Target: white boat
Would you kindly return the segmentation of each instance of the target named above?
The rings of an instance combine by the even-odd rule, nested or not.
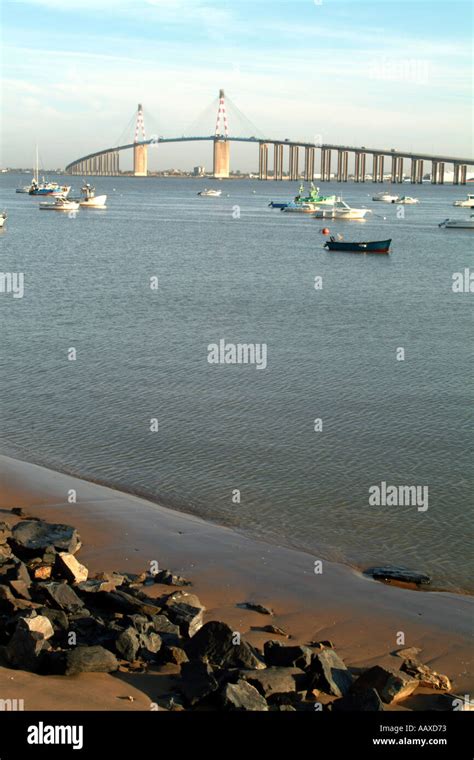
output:
[[[87,183],[81,188],[81,192],[84,198],[79,202],[80,207],[93,208],[97,208],[104,209],[106,208],[105,204],[107,199],[107,195],[103,195],[95,196],[95,188]]]
[[[57,197],[54,203],[41,202],[39,205],[40,210],[46,210],[65,211],[69,212],[78,210],[80,206],[79,202],[70,200],[64,197]]]
[[[222,190],[207,189],[207,188],[202,191],[198,192],[198,196],[218,197],[222,194]]]
[[[470,219],[446,219],[437,226],[445,228],[470,229],[474,229],[474,214],[471,214]]]
[[[373,202],[374,201],[378,201],[390,203],[396,202],[400,199],[398,195],[394,195],[387,192],[381,192],[372,197]]]
[[[453,206],[469,208],[474,208],[474,194],[468,194],[466,198],[466,199],[454,201]]]
[[[7,218],[7,215],[5,211],[0,213],[0,229],[3,228]]]
[[[397,205],[409,205],[418,204],[419,200],[410,196],[402,196],[396,200],[393,200],[392,203],[397,203]]]
[[[332,208],[326,208],[317,210],[315,214],[315,218],[320,219],[358,220],[359,221],[363,221],[367,213],[371,213],[370,209],[358,208],[352,208],[339,197]]]
[[[15,193],[29,194],[30,189],[31,185],[27,185],[29,186],[24,186],[16,189]]]

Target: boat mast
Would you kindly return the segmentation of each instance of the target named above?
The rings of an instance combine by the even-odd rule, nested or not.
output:
[[[39,184],[39,161],[38,148],[38,144],[36,144],[36,177],[34,178],[37,184]]]

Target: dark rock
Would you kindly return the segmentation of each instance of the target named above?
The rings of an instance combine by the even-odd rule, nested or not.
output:
[[[61,633],[67,631],[69,627],[69,621],[67,615],[61,610],[45,607],[40,607],[37,613],[49,619],[55,631]]]
[[[309,647],[297,645],[291,646],[285,646],[277,641],[267,641],[264,645],[264,657],[267,664],[271,666],[294,667],[304,669],[309,666],[313,653]]]
[[[159,659],[160,664],[173,664],[180,665],[188,661],[188,658],[184,649],[183,648],[171,645],[166,645],[160,650]]]
[[[271,609],[257,603],[244,602],[236,605],[242,609],[246,609],[257,612],[261,614],[269,615],[273,615],[273,611]]]
[[[354,711],[384,711],[383,704],[376,690],[372,688],[357,692],[350,692],[345,696],[336,700],[332,703],[331,709],[335,711],[349,712]]]
[[[407,659],[401,666],[401,670],[409,675],[419,681],[419,685],[428,688],[432,688],[441,691],[452,691],[452,685],[448,676],[438,673],[430,668],[426,665],[412,659]]]
[[[152,623],[154,631],[160,634],[172,634],[176,636],[179,636],[180,631],[178,626],[170,621],[165,615],[151,615],[150,619]]]
[[[3,544],[0,544],[0,565],[1,565],[9,560],[13,557],[13,554],[10,547],[7,543]]]
[[[10,525],[3,521],[0,521],[0,545],[6,544],[6,540],[10,538],[12,534],[12,530]]]
[[[119,656],[123,659],[131,662],[136,661],[140,645],[139,635],[135,629],[130,627],[120,634],[115,643],[116,650]]]
[[[201,627],[203,623],[203,615],[205,608],[196,595],[185,592],[175,592],[165,602],[166,611],[171,622],[179,627],[181,635],[192,637]]]
[[[268,711],[268,704],[262,695],[249,683],[240,679],[237,683],[227,683],[219,693],[219,700],[223,708],[227,710],[246,711]]]
[[[148,597],[141,599],[136,596],[121,590],[117,590],[109,592],[98,591],[94,596],[94,605],[101,606],[106,609],[110,609],[127,614],[155,615],[161,613],[161,608],[156,605],[154,600],[148,599]]]
[[[19,507],[12,507],[10,511],[15,515],[21,517],[25,516],[25,512],[24,512],[23,508]]]
[[[12,580],[14,581],[9,581],[9,585],[15,596],[24,599],[31,601],[31,597],[29,592],[29,588],[30,584],[25,582],[21,580]]]
[[[285,638],[290,638],[290,635],[288,634],[282,629],[276,625],[269,624],[256,628],[252,630],[258,630],[276,635],[280,635]]]
[[[138,633],[142,634],[146,634],[150,632],[155,630],[153,622],[143,615],[134,614],[126,616],[126,620]]]
[[[157,573],[153,578],[154,582],[166,585],[175,586],[188,586],[192,585],[191,582],[182,577],[178,575],[174,575],[171,571],[165,569]]]
[[[394,580],[419,585],[427,585],[431,583],[431,578],[426,574],[416,571],[412,571],[405,568],[394,566],[386,566],[382,567],[375,567],[369,568],[364,571],[365,574],[370,576],[377,580],[386,581]]]
[[[81,546],[79,535],[74,527],[62,524],[53,524],[38,520],[27,520],[14,526],[10,543],[15,554],[21,558],[35,556],[44,551],[50,546],[54,546],[57,551],[62,551],[74,554]]]
[[[314,649],[323,650],[321,649],[328,648],[334,648],[334,645],[332,641],[328,640],[323,640],[321,641],[311,641],[308,646]]]
[[[384,703],[389,704],[395,703],[400,701],[411,695],[419,685],[420,682],[407,674],[397,670],[377,665],[371,668],[360,676],[355,682],[351,691],[354,694],[371,688],[376,690]]]
[[[280,705],[272,707],[271,709],[277,711],[283,712],[284,711],[296,711],[295,707],[289,704],[280,704]]]
[[[117,659],[113,653],[101,646],[79,646],[67,652],[66,659],[66,675],[73,675],[82,672],[112,672],[118,670],[118,663]]]
[[[185,646],[185,650],[189,658],[201,660],[223,668],[264,668],[265,664],[260,658],[254,649],[246,642],[234,643],[236,635],[226,623],[212,621],[205,624],[191,639]]]
[[[46,617],[37,615],[36,616],[27,618],[21,618],[18,622],[12,637],[6,649],[6,653],[9,664],[13,667],[36,672],[40,667],[41,662],[40,660],[41,654],[45,647],[47,640],[53,636],[54,632],[51,623]]]
[[[83,581],[79,582],[76,586],[76,590],[84,594],[92,594],[100,592],[110,592],[116,590],[116,586],[113,582],[109,581],[102,580],[96,579],[90,579]]]
[[[270,667],[263,670],[243,670],[239,671],[239,677],[255,686],[260,693],[267,699],[278,694],[294,694],[299,690],[306,688],[309,682],[308,675],[298,668],[288,667]]]
[[[219,686],[218,682],[213,673],[212,669],[208,663],[197,661],[192,662],[186,662],[181,665],[181,680],[179,688],[189,704],[193,705],[216,691]]]
[[[15,597],[9,587],[5,585],[0,585],[0,611],[11,614],[20,610],[30,610],[35,608],[35,603],[30,601]]]
[[[313,675],[312,684],[312,688],[316,688],[328,694],[340,697],[345,696],[351,688],[353,679],[351,674],[343,661],[336,653],[333,649],[325,649],[314,654],[307,672]]]
[[[69,629],[76,634],[76,644],[79,645],[91,646],[97,644],[113,646],[115,640],[122,630],[116,631],[109,626],[105,626],[104,622],[90,615],[83,615],[81,610],[80,616],[70,616],[69,623]]]
[[[41,592],[56,608],[61,609],[67,612],[76,612],[80,610],[84,607],[84,603],[70,586],[64,583],[56,582],[55,581],[41,584]]]

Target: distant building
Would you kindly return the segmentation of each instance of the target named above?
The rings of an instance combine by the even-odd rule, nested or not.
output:
[[[203,176],[205,173],[205,167],[203,166],[195,166],[193,169],[193,176]]]

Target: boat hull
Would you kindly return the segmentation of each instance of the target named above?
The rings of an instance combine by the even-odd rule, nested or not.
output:
[[[361,253],[371,253],[388,254],[391,242],[391,239],[382,241],[360,242],[327,241],[324,245],[324,247],[331,251]]]
[[[106,208],[105,204],[107,199],[107,195],[101,195],[99,196],[95,196],[91,198],[80,201],[80,206],[87,208],[102,208],[102,209]]]

